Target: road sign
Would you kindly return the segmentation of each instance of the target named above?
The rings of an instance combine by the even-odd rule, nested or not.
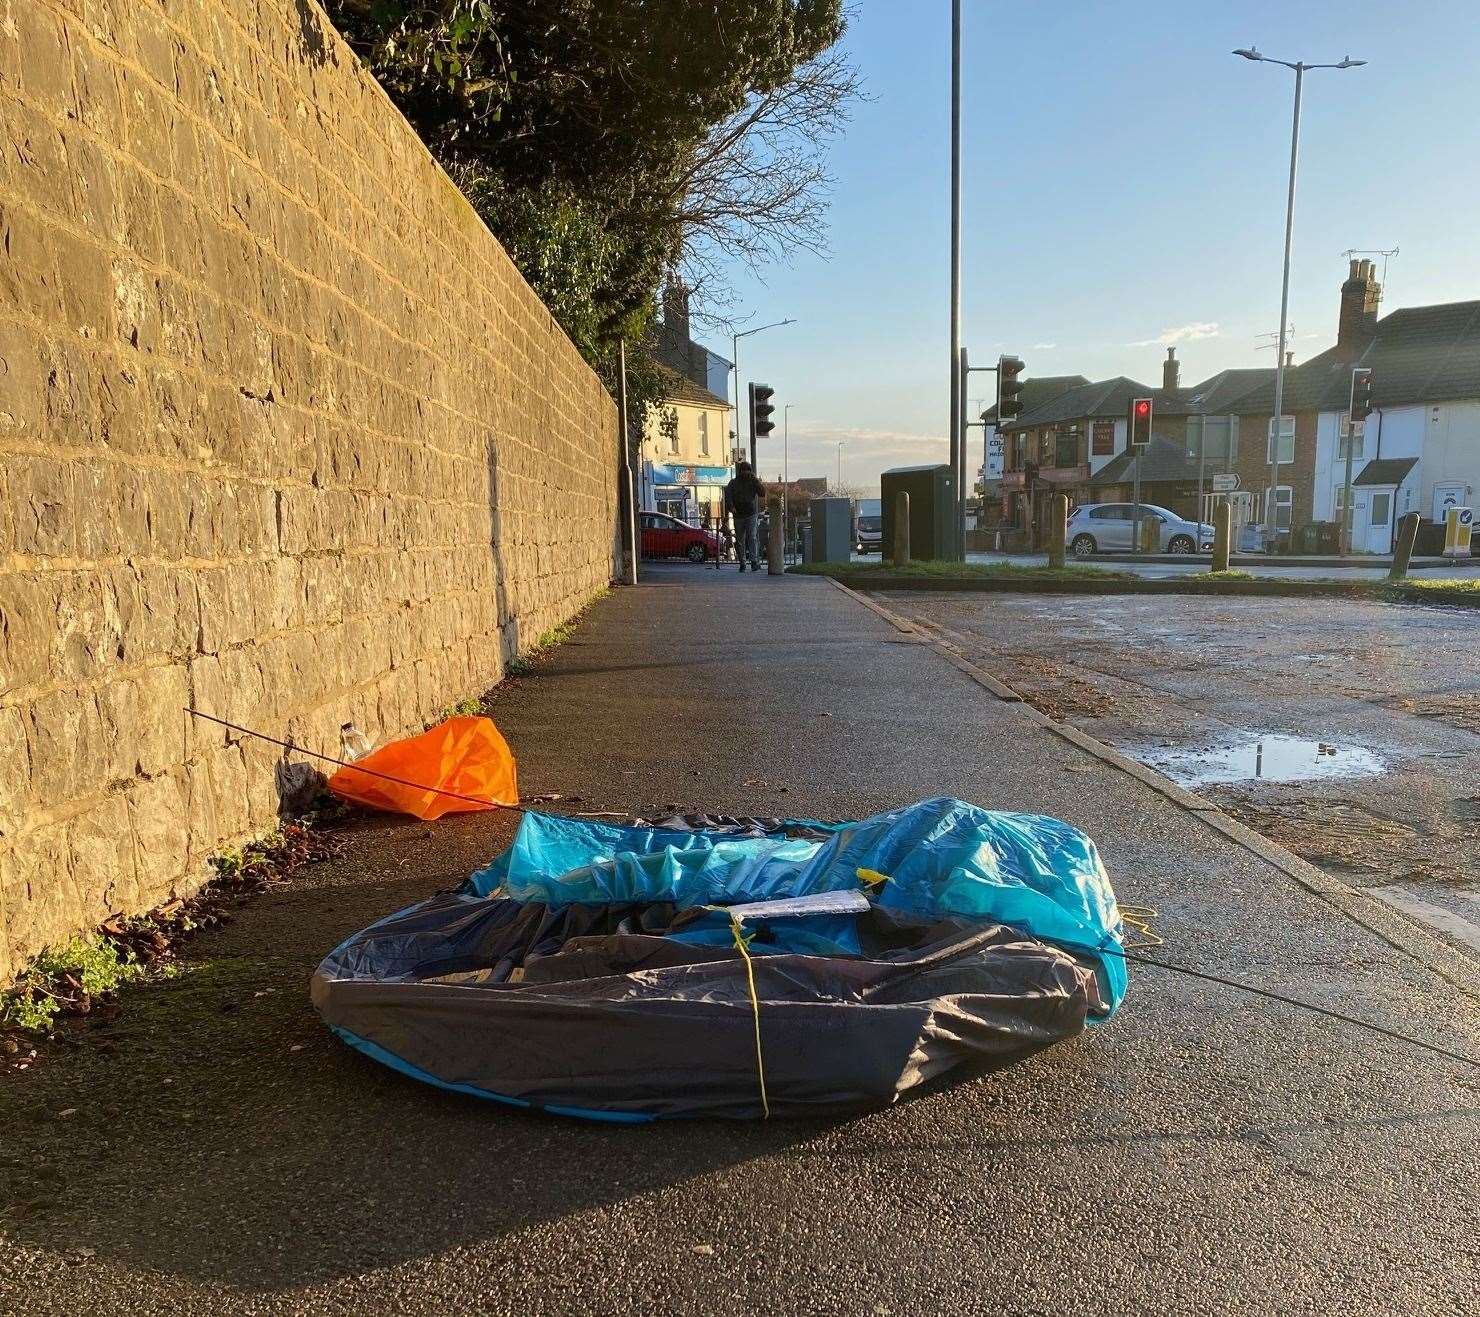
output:
[[[1445,528],[1446,532],[1443,556],[1452,559],[1465,559],[1470,558],[1474,516],[1471,508],[1452,506],[1446,510]]]
[[[1235,473],[1220,473],[1211,475],[1211,493],[1226,493],[1238,490],[1241,478]]]

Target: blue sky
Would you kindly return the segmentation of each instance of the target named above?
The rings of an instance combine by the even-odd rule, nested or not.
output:
[[[1014,350],[1035,374],[1125,375],[1158,384],[1164,343],[1176,341],[1186,383],[1226,367],[1274,364],[1259,335],[1276,330],[1293,74],[1227,53],[1252,43],[1269,56],[1318,62],[1365,57],[1368,67],[1306,75],[1290,310],[1297,361],[1331,344],[1346,248],[1402,248],[1389,264],[1384,309],[1480,297],[1480,110],[1473,71],[1480,66],[1480,22],[1470,1],[1245,3],[987,3],[965,0],[963,340],[980,362]],[[870,93],[832,152],[831,254],[736,278],[749,325],[794,315],[798,324],[751,337],[742,346],[743,377],[770,382],[791,410],[791,475],[834,474],[838,439],[844,440],[846,483],[868,489],[887,466],[945,458],[949,191],[949,0],[862,0],[846,40]],[[762,475],[780,471],[780,427],[773,452],[762,455]],[[728,355],[729,338],[714,333],[712,346]]]

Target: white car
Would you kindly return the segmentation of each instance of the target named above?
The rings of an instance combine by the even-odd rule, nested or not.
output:
[[[1074,509],[1068,521],[1066,540],[1071,554],[1080,558],[1103,552],[1131,551],[1135,545],[1133,521],[1135,505],[1128,503],[1083,504]],[[1170,554],[1191,554],[1199,551],[1210,552],[1213,545],[1213,528],[1210,524],[1187,521],[1164,507],[1143,502],[1139,506],[1140,518],[1153,517],[1159,521],[1159,546],[1161,551]]]

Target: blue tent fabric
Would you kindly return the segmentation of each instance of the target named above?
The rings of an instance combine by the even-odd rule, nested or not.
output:
[[[1049,817],[990,811],[942,796],[854,823],[838,825],[828,843],[782,838],[736,839],[699,832],[630,827],[537,813],[525,814],[512,845],[489,866],[473,874],[465,889],[483,896],[501,888],[510,899],[551,904],[672,901],[681,908],[775,899],[858,887],[860,868],[888,876],[874,897],[879,905],[906,913],[992,919],[1054,943],[1081,949],[1097,960],[1113,1014],[1127,990],[1125,962],[1117,954],[1122,930],[1113,892],[1094,842],[1070,825]],[[712,922],[715,942],[729,940],[729,920],[718,916]],[[835,950],[857,953],[857,941],[844,938]]]
[[[940,1076],[1011,1063],[1112,1016],[1127,992],[1119,913],[1099,854],[1088,836],[1053,818],[988,811],[959,800],[936,798],[851,823],[737,820],[749,826],[691,826],[682,819],[630,826],[530,812],[507,849],[458,888],[388,916],[336,946],[313,976],[313,1002],[331,1029],[365,1054],[423,1082],[543,1111],[621,1121],[703,1115],[735,1118],[856,1111],[892,1102]],[[730,907],[847,892],[856,910],[744,916],[745,951],[738,948]]]

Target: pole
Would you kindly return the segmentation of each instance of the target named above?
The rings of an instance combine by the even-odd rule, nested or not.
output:
[[[1065,565],[1068,511],[1068,496],[1063,494],[1055,494],[1050,501],[1050,522],[1049,567],[1062,569]]]
[[[952,0],[951,131],[951,208],[950,277],[950,465],[958,480],[961,466],[960,396],[962,391],[959,376],[960,360],[961,229],[961,0]],[[954,546],[954,557],[964,558],[964,541]],[[959,516],[955,520],[959,528]]]
[[[837,480],[838,496],[843,496],[843,451],[844,445],[843,441],[838,441],[837,446],[838,473]]]
[[[966,555],[966,539],[965,524],[966,514],[967,464],[966,443],[968,424],[966,419],[969,373],[968,350],[962,346],[959,355],[958,390],[958,404],[957,411],[961,437],[958,446],[956,529],[960,560],[964,562]]]
[[[1142,452],[1138,451],[1135,458],[1134,469],[1133,516],[1132,551],[1138,554],[1141,550],[1141,475],[1140,471]]]
[[[779,499],[773,496],[770,502],[770,516],[768,520],[767,569],[769,576],[784,575],[785,567],[783,556],[784,549],[782,520],[785,499],[783,494]]]
[[[1354,423],[1352,416],[1358,370],[1352,371],[1347,418],[1347,426],[1342,523],[1339,541],[1339,555],[1345,558],[1351,551],[1351,545],[1353,525],[1352,504],[1353,452],[1355,444]]]
[[[1213,572],[1227,572],[1229,568],[1231,545],[1231,505],[1225,500],[1217,504],[1213,510],[1214,538],[1213,556],[1211,566]]]
[[[1297,171],[1299,132],[1304,65],[1297,62],[1295,66],[1295,88],[1283,258],[1282,286],[1277,348],[1277,368],[1274,399],[1273,438],[1271,445],[1271,478],[1266,510],[1266,549],[1274,552],[1278,530],[1278,520],[1276,492],[1279,486],[1281,427],[1283,404],[1291,249]]]
[[[782,510],[783,542],[784,546],[789,546],[789,539],[786,533],[790,498],[789,477],[789,413],[791,404],[786,404],[783,409],[783,501]]]
[[[1389,573],[1389,579],[1395,581],[1404,579],[1407,574],[1421,518],[1419,512],[1410,512],[1404,516],[1399,524],[1398,537]]]
[[[738,356],[738,335],[732,334],[732,369],[734,373],[734,381],[735,437],[733,447],[736,452],[745,448],[739,401],[739,390],[740,378]],[[731,452],[727,465],[734,466],[734,453]]]
[[[907,566],[911,557],[909,520],[910,514],[910,499],[907,491],[900,490],[896,493],[893,526],[892,563],[896,567]]]
[[[625,350],[625,339],[619,339],[619,377],[618,382],[619,442],[621,455],[619,513],[623,519],[624,556],[626,558],[624,576],[627,585],[638,584],[638,568],[639,548],[636,523],[635,495],[631,463],[631,449],[628,422],[627,378]]]
[[[1200,530],[1204,501],[1206,428],[1206,415],[1199,415],[1199,440],[1198,495],[1197,508],[1195,520],[1198,524],[1198,539],[1200,544],[1201,536]]]
[[[1342,526],[1339,544],[1341,557],[1345,557],[1351,552],[1353,524],[1352,496],[1354,436],[1350,428],[1352,423],[1348,412],[1348,429],[1346,447]]]

